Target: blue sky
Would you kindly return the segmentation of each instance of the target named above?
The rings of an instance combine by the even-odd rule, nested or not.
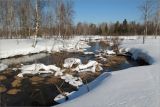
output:
[[[141,4],[143,0],[74,0],[74,4],[75,14],[74,19],[75,23],[80,22],[78,21],[85,22],[90,22],[98,24],[99,23],[104,22],[108,22],[108,23],[117,21],[124,21],[122,20],[127,19],[129,21],[134,21],[141,22],[141,14],[138,8],[140,4]]]

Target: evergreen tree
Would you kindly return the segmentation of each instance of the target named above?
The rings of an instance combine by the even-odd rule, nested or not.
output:
[[[126,19],[124,19],[122,27],[122,34],[126,35],[127,33],[128,35],[128,23]]]

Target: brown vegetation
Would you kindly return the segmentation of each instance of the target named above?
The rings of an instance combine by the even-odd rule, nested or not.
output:
[[[21,80],[14,80],[11,84],[13,85],[11,86],[15,88],[16,87],[20,87],[21,85]]]
[[[41,83],[42,83],[45,78],[38,76],[34,76],[30,78],[31,83],[34,85]]]
[[[105,64],[102,65],[105,67],[109,67],[123,63],[125,61],[125,57],[119,56],[113,56],[108,58],[108,62]]]
[[[0,75],[0,81],[6,80],[7,79],[6,76],[2,75]]]
[[[7,90],[5,86],[0,86],[0,94],[6,91]]]
[[[102,73],[100,72],[94,72],[96,73],[90,72],[81,72],[80,74],[79,72],[79,77],[82,79],[83,83],[87,84],[92,81],[96,78]]]
[[[7,90],[7,94],[14,95],[21,91],[22,90],[14,88],[12,90],[11,88],[8,92]]]
[[[58,77],[52,76],[50,77],[46,80],[46,84],[57,84],[63,81]]]

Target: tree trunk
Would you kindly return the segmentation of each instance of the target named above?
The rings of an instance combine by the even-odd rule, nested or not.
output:
[[[38,0],[36,0],[36,8],[35,13],[36,11],[35,22],[35,33],[34,38],[33,47],[35,48],[37,43],[37,39],[39,28],[39,20],[38,7]]]
[[[145,38],[147,35],[148,29],[148,25],[147,27],[148,23],[146,21],[145,28],[145,33],[143,37],[143,45],[145,42]]]

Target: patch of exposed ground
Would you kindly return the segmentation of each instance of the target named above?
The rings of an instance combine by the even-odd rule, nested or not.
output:
[[[120,64],[124,63],[126,60],[127,59],[123,56],[118,56],[114,55],[112,56],[103,56],[103,58],[96,58],[96,59],[100,64],[101,62],[102,67],[104,67],[109,68],[114,66]]]

